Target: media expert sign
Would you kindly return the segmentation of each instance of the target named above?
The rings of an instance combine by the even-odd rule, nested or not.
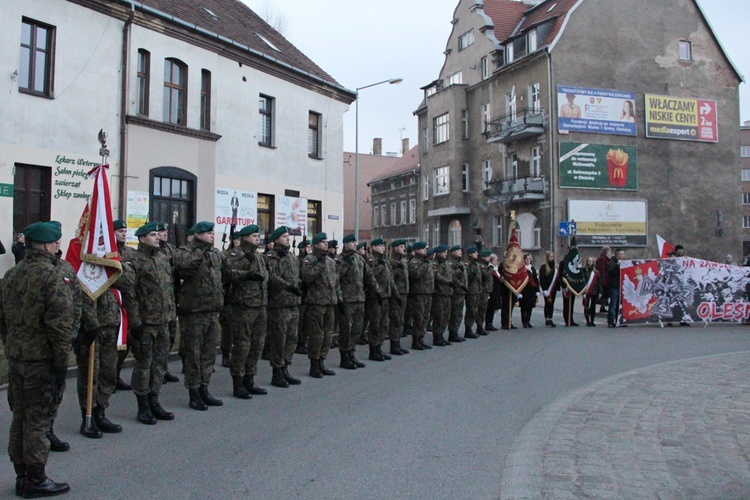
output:
[[[713,100],[694,99],[645,94],[645,115],[646,137],[704,142],[718,142],[717,102]]]
[[[627,190],[637,190],[637,149],[633,146],[621,146],[566,142],[560,142],[560,188],[569,188]]]
[[[606,246],[639,247],[647,245],[647,204],[645,200],[631,201],[603,200],[568,200],[568,219],[577,221],[577,242],[579,246],[597,247]]]
[[[228,233],[231,225],[240,228],[253,224],[257,224],[257,193],[251,192],[240,191],[224,188],[216,188],[215,201],[215,232]]]
[[[565,131],[632,136],[636,136],[636,120],[635,93],[603,89],[574,87],[562,85],[557,85],[558,112],[558,130]]]

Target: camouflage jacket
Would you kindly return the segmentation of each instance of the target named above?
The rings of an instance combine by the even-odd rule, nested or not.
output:
[[[107,290],[98,297],[94,303],[87,295],[83,294],[83,308],[82,327],[88,331],[101,327],[106,327],[119,326],[121,321],[120,312],[120,306],[114,293],[113,289],[120,290],[123,302],[127,294],[132,295],[133,287],[135,279],[135,273],[131,265],[123,263],[123,272],[111,288]],[[93,306],[94,313],[93,318],[88,317],[87,309]]]
[[[258,253],[255,245],[243,241],[241,245],[230,252],[224,268],[224,280],[229,283],[226,303],[234,306],[245,307],[268,307],[268,284],[269,278],[268,267],[265,255]],[[248,279],[249,273],[257,273],[263,276],[263,281],[253,281]]]
[[[434,266],[432,262],[424,256],[417,254],[409,261],[408,271],[410,284],[409,289],[409,294],[432,294],[434,291]]]
[[[136,328],[142,325],[159,325],[166,324],[174,318],[174,310],[172,268],[165,256],[159,249],[139,243],[138,249],[127,263],[131,265],[135,273],[135,278],[132,294],[125,294],[127,298],[125,304],[128,315],[129,328]]]
[[[5,347],[5,354],[8,359],[15,362],[40,361],[49,361],[58,367],[66,367],[74,335],[75,308],[72,289],[79,287],[77,280],[71,281],[56,263],[56,256],[42,250],[26,249],[25,258],[7,272],[0,286],[0,337]]]
[[[378,290],[368,291],[367,298],[372,298],[381,297],[385,299],[392,297],[398,297],[400,296],[393,278],[393,274],[390,262],[384,255],[379,255],[374,252],[370,263],[371,269],[379,288]]]
[[[84,300],[86,296],[83,292],[74,266],[61,257],[61,251],[56,256],[55,263],[56,267],[60,270],[70,283],[74,284],[71,291],[73,296],[74,318],[72,327],[74,337],[81,328],[82,319],[85,319],[87,324],[94,320],[95,310],[92,302]]]
[[[480,294],[482,289],[482,271],[480,268],[480,264],[478,259],[472,259],[470,256],[467,268],[467,280],[468,284],[469,294]]]
[[[194,239],[192,242],[174,251],[173,258],[174,269],[182,280],[179,290],[178,304],[181,314],[218,312],[224,304],[224,291],[222,281],[222,254],[210,243]]]
[[[436,256],[435,258],[434,289],[434,294],[438,295],[447,296],[453,295],[453,264],[447,259]]]
[[[176,246],[168,242],[160,242],[160,249],[162,253],[167,259],[172,271],[171,278],[172,281],[170,285],[172,289],[172,292],[167,299],[171,301],[172,316],[170,318],[170,322],[176,318],[176,300],[179,295],[179,291],[181,282],[181,277],[175,272],[174,265],[174,254],[176,250]]]
[[[481,292],[484,294],[491,294],[494,286],[493,269],[490,263],[482,261],[479,266],[482,273],[482,279]]]
[[[451,255],[448,259],[448,263],[451,270],[451,279],[453,287],[453,294],[465,295],[468,289],[467,274],[466,266],[460,258]]]
[[[354,251],[345,250],[336,256],[337,267],[339,278],[339,283],[343,300],[348,303],[364,302],[366,297],[370,297],[372,293],[376,297],[380,292],[378,284],[373,274],[372,268],[366,260],[360,255]]]
[[[395,255],[389,259],[395,284],[396,287],[400,295],[405,297],[409,292],[409,273],[408,262],[406,258],[399,255]]]
[[[283,249],[280,247],[266,253],[266,257],[270,276],[268,287],[269,308],[280,308],[295,307],[301,305],[301,297],[288,290],[293,287],[297,287],[301,292],[300,271],[300,266],[299,259],[287,249]]]
[[[315,248],[312,253],[304,258],[301,269],[300,274],[303,281],[307,286],[307,292],[305,298],[305,303],[311,305],[317,305],[326,306],[335,305],[342,300],[342,295],[339,283],[339,277],[334,260],[327,257],[325,252]]]

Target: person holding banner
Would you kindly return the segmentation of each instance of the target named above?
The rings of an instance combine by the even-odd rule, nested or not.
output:
[[[580,326],[573,320],[575,299],[580,296],[585,292],[587,283],[585,281],[575,235],[573,235],[570,242],[569,250],[566,256],[560,264],[560,275],[563,292],[563,315],[566,326],[573,327]]]
[[[591,327],[595,327],[596,307],[597,303],[602,295],[601,277],[597,268],[596,263],[593,257],[588,257],[583,270],[584,274],[584,278],[587,283],[587,287],[582,301],[586,322],[586,326]]]
[[[624,250],[618,248],[608,264],[607,284],[609,291],[608,320],[608,328],[615,328],[620,305],[620,261],[625,258]]]
[[[529,282],[525,288],[519,303],[521,311],[522,326],[525,328],[531,328],[533,327],[530,322],[532,312],[537,303],[539,287],[538,286],[538,276],[537,271],[533,265],[533,258],[531,254],[527,253],[524,256],[525,267],[529,278]]]
[[[502,300],[503,306],[501,310],[501,327],[504,331],[517,328],[512,325],[512,317],[513,307],[516,301],[520,299],[525,288],[529,282],[529,276],[523,259],[516,228],[515,219],[515,211],[511,211],[511,233],[500,272],[503,282],[503,286]]]
[[[540,268],[538,273],[540,289],[544,298],[544,308],[545,326],[550,327],[557,327],[553,321],[554,305],[559,284],[559,274],[555,259],[555,255],[553,251],[547,251],[545,257],[545,262]]]

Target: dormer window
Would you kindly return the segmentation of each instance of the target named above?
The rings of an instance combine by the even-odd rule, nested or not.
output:
[[[459,36],[458,45],[458,50],[461,51],[472,45],[474,42],[474,33],[473,29]]]
[[[514,49],[513,42],[511,39],[505,46],[505,63],[508,64],[514,61]]]
[[[533,52],[538,49],[537,48],[537,32],[536,28],[529,31],[529,32],[527,36],[528,38],[527,44],[528,48],[527,52],[529,53]]]

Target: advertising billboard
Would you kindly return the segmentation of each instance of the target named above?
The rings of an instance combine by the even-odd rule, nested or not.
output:
[[[647,204],[645,200],[626,201],[618,200],[575,200],[569,199],[568,204],[569,221],[575,221],[577,228],[576,238],[578,246],[587,247],[600,247],[606,245],[616,247],[642,247],[647,245]]]
[[[615,90],[575,87],[563,85],[557,85],[558,112],[558,129],[562,132],[577,132],[632,136],[636,136],[636,102],[634,93]]]
[[[637,148],[632,146],[562,142],[559,144],[560,188],[624,190],[637,190]]]
[[[685,98],[647,94],[645,94],[645,115],[646,137],[654,138],[718,143],[717,102],[712,100]]]

